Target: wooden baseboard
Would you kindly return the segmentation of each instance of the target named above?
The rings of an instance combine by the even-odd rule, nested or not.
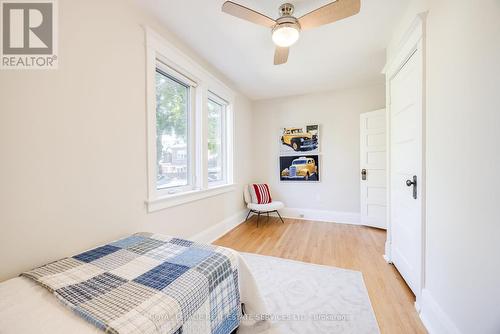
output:
[[[244,209],[216,224],[201,232],[196,234],[189,239],[191,240],[206,243],[211,243],[219,238],[237,226],[244,222],[247,214],[248,214],[248,210]]]
[[[422,295],[420,317],[429,334],[461,334],[460,330],[458,329],[448,316],[443,310],[427,289],[422,289]]]
[[[348,224],[360,225],[360,214],[353,212],[342,212],[323,210],[306,209],[298,208],[287,208],[280,210],[280,213],[283,217],[297,219],[302,219],[325,222],[330,222]]]

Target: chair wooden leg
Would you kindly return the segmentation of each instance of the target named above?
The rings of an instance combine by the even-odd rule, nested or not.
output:
[[[262,212],[258,212],[257,224],[257,228],[259,225],[259,221],[261,213]]]
[[[267,220],[268,222],[270,218],[269,213],[268,211],[267,213]]]
[[[281,216],[277,210],[276,211],[276,212],[279,217],[279,218],[284,225],[284,222]]]

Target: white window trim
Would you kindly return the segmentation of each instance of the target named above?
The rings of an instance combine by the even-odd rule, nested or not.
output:
[[[233,110],[235,95],[233,91],[208,71],[154,31],[148,27],[144,27],[146,40],[146,90],[147,116],[148,196],[146,202],[148,213],[218,195],[235,190],[233,179],[234,119]],[[192,91],[193,110],[195,131],[190,138],[194,143],[195,157],[193,176],[193,190],[171,194],[167,194],[169,189],[157,190],[156,185],[156,98],[156,83],[155,79],[156,67],[158,60],[187,79],[195,85]],[[225,165],[226,171],[226,183],[215,186],[208,186],[208,171],[207,167],[208,155],[208,121],[207,106],[209,94],[215,94],[227,103],[226,112],[226,161]]]
[[[200,187],[196,182],[196,168],[197,156],[196,137],[195,132],[190,127],[191,125],[195,127],[197,122],[199,121],[195,111],[196,99],[196,92],[197,84],[189,78],[174,70],[164,63],[162,59],[157,59],[156,64],[156,69],[157,69],[176,80],[181,82],[189,87],[189,99],[187,120],[188,124],[187,133],[188,140],[187,147],[187,153],[188,184],[174,187],[168,187],[160,189],[156,189],[159,197],[163,197],[186,192],[190,192]],[[155,162],[155,168],[157,165],[155,160]]]
[[[228,125],[228,109],[230,104],[226,101],[214,93],[209,90],[207,101],[210,100],[222,106],[223,106],[222,121],[222,129],[221,140],[222,146],[221,148],[223,157],[222,162],[222,180],[207,183],[209,188],[219,187],[228,183],[228,170],[227,166],[229,161],[227,156],[228,152],[228,147],[227,142],[229,137],[228,135],[229,129],[233,128]]]

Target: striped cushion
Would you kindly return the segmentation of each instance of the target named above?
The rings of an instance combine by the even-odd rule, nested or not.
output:
[[[269,187],[267,184],[251,184],[249,188],[252,200],[252,203],[259,204],[265,204],[273,202],[271,196],[270,192]]]

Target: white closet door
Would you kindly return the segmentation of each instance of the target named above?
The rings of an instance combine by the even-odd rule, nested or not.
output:
[[[422,126],[423,120],[422,91],[422,73],[421,52],[419,48],[409,59],[395,76],[390,80],[390,96],[391,100],[390,111],[390,184],[391,190],[390,201],[391,253],[392,261],[415,294],[419,294],[420,288],[421,262],[422,204],[421,187],[423,159],[422,150]]]

